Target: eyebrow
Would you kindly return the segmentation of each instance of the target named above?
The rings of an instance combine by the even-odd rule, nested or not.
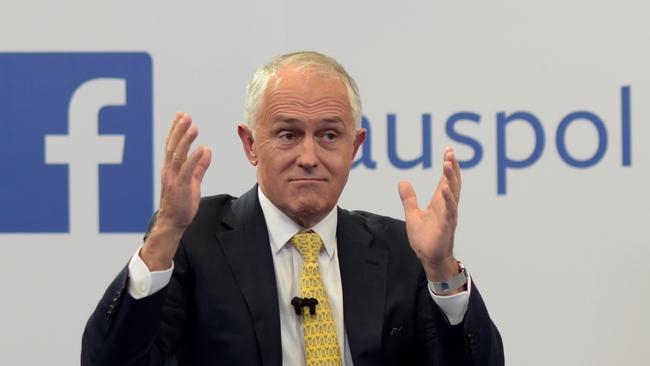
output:
[[[344,124],[344,122],[341,118],[337,117],[333,117],[329,118],[326,118],[322,120],[329,123],[339,123]]]
[[[286,123],[291,125],[292,124],[300,123],[300,120],[296,118],[290,117],[280,116],[274,120],[273,123]],[[340,124],[344,124],[344,122],[341,118],[337,117],[326,117],[328,118],[324,118],[321,120],[327,123]]]
[[[283,123],[292,124],[299,123],[299,120],[295,118],[280,116],[278,118],[274,119],[273,123]]]

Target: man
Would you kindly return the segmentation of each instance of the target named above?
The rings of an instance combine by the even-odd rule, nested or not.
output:
[[[87,324],[82,343],[82,365],[158,365],[175,361],[182,365],[330,365],[429,364],[434,365],[503,364],[502,342],[474,285],[452,253],[460,188],[460,168],[452,149],[446,149],[443,173],[429,207],[419,209],[412,186],[401,181],[399,188],[407,223],[364,212],[349,212],[335,206],[346,183],[355,154],[367,135],[360,125],[360,101],[355,82],[335,60],[313,51],[283,55],[256,71],[247,90],[246,113],[248,123],[237,126],[247,160],[256,168],[258,184],[239,198],[222,195],[200,199],[200,183],[211,161],[211,151],[199,146],[188,157],[189,149],[198,132],[189,115],[178,113],[172,124],[166,144],[160,207],[138,252],[111,285]]]

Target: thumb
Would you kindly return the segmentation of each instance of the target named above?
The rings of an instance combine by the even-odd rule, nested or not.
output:
[[[399,193],[406,216],[409,211],[419,209],[415,192],[411,184],[407,181],[401,181],[398,186]]]

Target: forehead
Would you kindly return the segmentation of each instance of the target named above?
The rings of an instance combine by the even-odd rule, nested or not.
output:
[[[265,92],[264,103],[262,107],[262,120],[275,117],[283,113],[324,114],[335,115],[346,121],[352,121],[352,113],[347,89],[344,82],[337,78],[308,68],[298,68],[290,65],[279,70],[269,82]]]
[[[308,92],[310,88],[318,87],[322,93],[338,94],[347,97],[347,90],[343,81],[332,72],[328,72],[323,70],[319,70],[312,66],[293,66],[289,65],[278,69],[273,78],[272,77],[267,88],[267,92],[272,92],[280,90],[301,90],[304,92]]]

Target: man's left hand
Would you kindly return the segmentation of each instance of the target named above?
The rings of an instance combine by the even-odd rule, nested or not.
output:
[[[452,148],[446,147],[444,154],[443,173],[433,196],[425,209],[420,209],[414,189],[408,181],[399,182],[399,193],[404,208],[407,233],[410,244],[424,267],[427,277],[431,281],[439,282],[446,281],[458,274],[458,266],[453,256],[453,247],[454,235],[457,224],[458,204],[460,197],[461,180],[459,163]]]

